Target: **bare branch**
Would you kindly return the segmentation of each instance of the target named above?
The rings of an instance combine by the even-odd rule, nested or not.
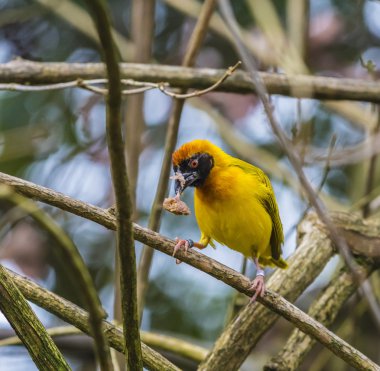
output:
[[[164,93],[164,94],[177,99],[185,99],[200,96],[218,88],[227,78],[233,74],[236,69],[240,66],[241,62],[239,60],[234,66],[230,66],[223,75],[214,84],[207,88],[202,90],[191,92],[193,93],[184,93],[184,94],[169,92],[169,91],[165,89],[165,85],[163,84],[159,84],[159,90]]]

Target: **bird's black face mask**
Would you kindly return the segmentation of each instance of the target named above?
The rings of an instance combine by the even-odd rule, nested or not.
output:
[[[173,167],[175,174],[175,193],[181,194],[186,188],[190,186],[197,187],[202,186],[214,165],[214,160],[212,156],[207,153],[198,153],[189,158],[182,161],[179,165]]]

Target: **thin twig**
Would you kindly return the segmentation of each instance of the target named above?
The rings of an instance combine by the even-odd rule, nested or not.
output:
[[[174,102],[168,125],[165,141],[164,154],[160,176],[148,223],[149,228],[153,230],[159,230],[162,212],[162,203],[167,192],[171,165],[171,157],[174,150],[177,139],[180,120],[184,103],[184,99],[176,99]],[[189,41],[184,57],[182,65],[186,67],[193,66],[197,55],[201,47],[204,38],[207,32],[209,22],[217,0],[206,0],[203,4],[199,17]],[[143,308],[148,285],[148,280],[151,264],[153,257],[154,250],[148,246],[144,246],[139,262],[138,273],[138,296],[140,316],[141,321]],[[185,93],[182,89],[181,94]]]
[[[159,86],[158,87],[160,91],[164,93],[164,94],[177,99],[186,99],[194,97],[200,96],[214,90],[224,82],[228,77],[232,75],[235,70],[241,65],[241,61],[238,61],[234,66],[230,66],[226,71],[221,78],[217,80],[214,84],[209,87],[205,89],[183,94],[171,92],[166,89],[164,84],[158,84]]]
[[[121,300],[123,319],[123,328],[125,340],[125,345],[128,351],[126,356],[129,369],[138,371],[143,369],[136,297],[136,260],[132,226],[132,205],[130,196],[121,125],[121,79],[119,67],[118,52],[111,33],[110,21],[105,2],[101,0],[87,0],[87,5],[92,11],[94,21],[102,47],[108,75],[107,116],[107,141],[111,167],[111,172],[116,201],[117,243],[118,258],[120,265],[120,280]]]
[[[370,306],[374,321],[380,331],[380,310],[379,305],[367,280],[363,282],[360,274],[357,269],[357,264],[351,254],[346,241],[338,232],[336,228],[331,221],[326,209],[323,203],[316,193],[306,177],[298,156],[289,145],[285,134],[278,123],[273,113],[273,108],[268,101],[267,94],[265,87],[261,81],[254,63],[241,40],[239,32],[239,28],[229,2],[226,0],[219,0],[220,8],[226,22],[231,31],[234,35],[237,50],[250,74],[255,85],[257,93],[261,100],[270,125],[280,144],[298,176],[310,203],[315,209],[319,217],[326,227],[332,240],[337,247],[346,264],[350,269],[356,280],[360,285],[360,291],[366,298]]]

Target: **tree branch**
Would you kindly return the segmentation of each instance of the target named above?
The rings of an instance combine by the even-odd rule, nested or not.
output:
[[[126,357],[130,370],[142,370],[141,347],[137,307],[136,290],[136,260],[132,226],[132,206],[129,189],[122,134],[121,121],[121,79],[119,67],[118,51],[112,37],[109,17],[105,2],[101,0],[87,0],[87,4],[93,13],[93,17],[102,47],[109,81],[108,85],[107,106],[107,142],[111,165],[111,172],[116,201],[117,243],[118,258],[120,265],[120,281],[121,299],[125,345],[128,351]]]
[[[356,367],[360,358],[370,369],[377,370],[378,366],[331,332],[280,296],[269,291],[264,297],[256,299],[264,305],[290,321],[297,327],[313,337],[341,358]],[[62,194],[6,174],[0,173],[0,182],[13,186],[16,192],[70,212],[76,215],[84,217],[110,229],[116,230],[116,218],[110,213],[103,209],[71,198]],[[191,250],[186,253],[181,250],[176,254],[177,258],[223,282],[248,296],[252,296],[250,280],[232,269],[196,251]],[[134,235],[135,239],[172,257],[175,244],[172,240],[146,228],[134,224]],[[374,221],[361,221],[361,225],[358,231],[352,231],[353,235],[365,233],[367,229],[372,232],[362,240],[365,246],[373,233],[378,233],[380,226]],[[347,215],[348,220],[353,224],[353,215]],[[361,239],[357,235],[354,243],[359,243]],[[343,214],[338,214],[338,219],[343,220]],[[376,250],[379,251],[378,244]]]
[[[9,270],[7,270],[13,281],[18,288],[27,299],[55,315],[66,322],[71,324],[92,337],[90,328],[88,324],[89,315],[86,311],[76,305],[65,299],[41,287],[32,281],[17,274]],[[141,343],[144,366],[149,369],[158,371],[167,370],[178,371],[179,369],[159,354],[146,345]],[[104,320],[103,322],[104,328],[104,332],[111,346],[118,351],[124,353],[125,351],[124,338],[122,329],[115,326],[109,322]]]
[[[37,367],[41,370],[72,370],[69,366],[53,341],[46,331],[44,327],[35,314],[20,291],[15,285],[9,272],[0,264],[0,307],[1,311],[5,316],[27,349]]]
[[[290,75],[274,73],[259,72],[259,75],[269,94],[276,94],[301,98],[310,98],[324,100],[353,100],[380,103],[380,86],[376,82],[359,79],[339,78],[302,75]],[[18,59],[0,65],[0,83],[27,83],[32,85],[45,84],[57,84],[69,82],[73,82],[78,79],[87,80],[97,79],[106,77],[104,65],[100,63],[50,63],[34,62]],[[218,78],[226,71],[221,69],[193,68],[178,66],[143,64],[121,63],[120,67],[121,77],[138,81],[158,83],[167,82],[172,88],[197,89],[204,89],[217,82]],[[248,73],[243,71],[238,71],[221,85],[217,87],[217,91],[246,94],[255,92],[255,88]]]

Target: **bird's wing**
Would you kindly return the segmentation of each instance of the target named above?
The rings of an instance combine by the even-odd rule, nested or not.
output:
[[[266,210],[270,216],[272,220],[273,225],[272,230],[270,241],[272,256],[275,260],[279,259],[282,251],[281,246],[283,244],[284,240],[283,228],[279,214],[279,211],[272,186],[269,179],[264,172],[260,169],[244,161],[238,159],[234,159],[232,165],[241,168],[245,172],[253,176],[262,184],[265,191],[267,192],[260,192],[260,200]]]

